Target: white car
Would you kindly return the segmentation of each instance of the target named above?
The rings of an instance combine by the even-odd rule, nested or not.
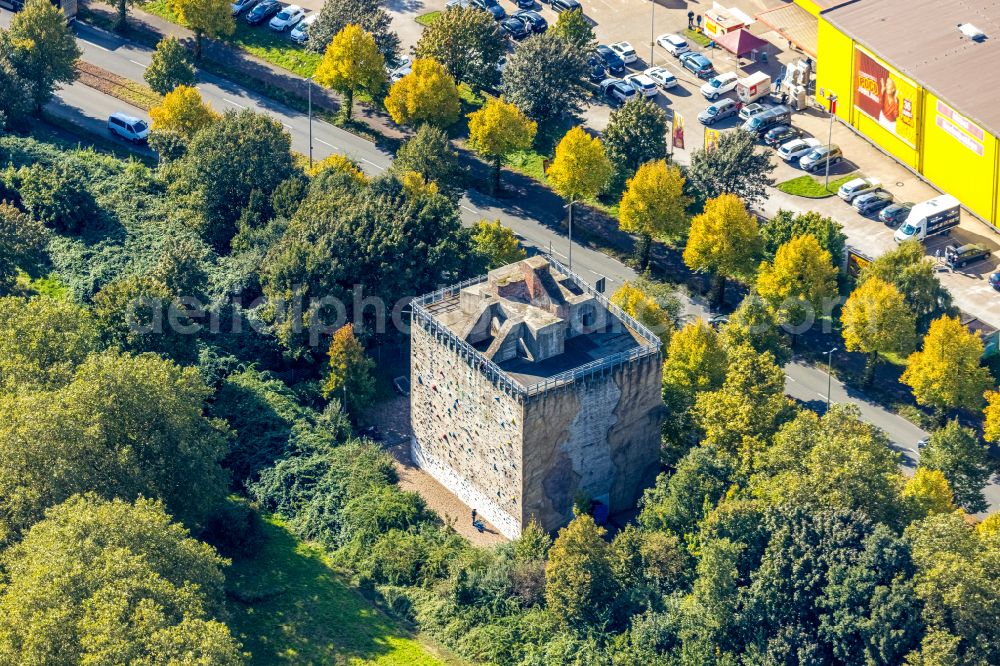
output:
[[[412,72],[412,59],[407,56],[403,56],[400,60],[400,64],[395,68],[388,71],[389,78],[391,83],[395,83]]]
[[[672,88],[678,84],[678,80],[670,71],[663,67],[652,67],[645,70],[643,73],[664,89]]]
[[[676,34],[665,34],[660,36],[656,39],[656,43],[670,54],[678,57],[689,50],[689,45],[683,38]]]
[[[655,81],[650,77],[642,73],[626,75],[623,79],[628,83],[641,95],[648,98],[654,97],[658,94],[658,89]]]
[[[873,178],[855,178],[841,185],[838,191],[838,196],[845,201],[849,203],[853,202],[859,196],[880,190],[880,181]]]
[[[304,18],[305,12],[302,8],[296,5],[288,5],[270,20],[269,27],[274,30],[280,32],[285,30],[294,26]]]
[[[308,40],[308,28],[314,23],[318,17],[318,13],[313,13],[308,15],[297,24],[290,32],[290,38],[294,43],[303,44]]]
[[[758,103],[752,103],[742,107],[739,112],[739,118],[743,121],[747,121],[755,115],[761,113],[767,108]]]
[[[622,59],[625,64],[629,64],[634,63],[637,59],[637,54],[634,48],[626,41],[610,44],[610,48]]]
[[[737,74],[730,72],[717,75],[708,81],[700,88],[700,92],[709,100],[715,100],[721,95],[735,89],[738,79]]]
[[[108,128],[111,133],[115,134],[128,141],[136,143],[146,143],[150,131],[148,124],[143,120],[126,114],[121,112],[116,112],[109,117],[108,124]]]
[[[778,149],[778,154],[785,162],[792,162],[807,154],[817,147],[822,145],[820,141],[811,137],[801,138],[791,140],[781,145]]]

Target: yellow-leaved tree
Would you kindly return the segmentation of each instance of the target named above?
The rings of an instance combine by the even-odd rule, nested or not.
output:
[[[195,36],[195,42],[194,55],[197,60],[201,57],[203,36],[216,37],[231,35],[235,30],[235,23],[230,0],[167,0],[169,8],[177,15],[182,25],[192,30]]]
[[[929,469],[925,467],[918,467],[913,477],[908,480],[902,489],[902,496],[911,513],[910,520],[920,520],[931,514],[951,512],[955,510],[953,493],[942,471]]]
[[[218,120],[220,116],[206,103],[202,99],[198,90],[190,86],[180,85],[165,95],[161,104],[150,109],[153,130],[173,132],[181,136],[186,140],[190,140],[198,131],[210,125]]]
[[[347,120],[352,116],[354,94],[362,91],[373,97],[379,96],[387,83],[384,57],[371,34],[367,32],[358,25],[348,24],[331,40],[315,73],[315,80],[321,85],[339,91],[344,95],[343,112]]]
[[[492,188],[495,193],[500,187],[501,165],[504,157],[516,151],[530,148],[537,131],[537,123],[527,118],[521,110],[501,98],[489,98],[483,107],[469,116],[469,145],[480,154],[489,159],[493,164],[493,180]]]
[[[546,172],[547,179],[555,191],[568,201],[568,223],[570,254],[570,265],[572,265],[572,240],[573,206],[577,200],[595,198],[606,186],[612,174],[613,168],[599,139],[588,134],[578,126],[570,129],[560,141],[556,148],[554,157]]]
[[[411,72],[392,85],[385,100],[385,106],[393,120],[399,124],[418,125],[424,123],[443,128],[450,126],[457,120],[460,112],[460,100],[455,81],[441,64],[430,58],[418,58],[412,63]]]
[[[549,551],[545,569],[545,596],[548,608],[568,627],[580,629],[594,626],[606,616],[617,593],[615,578],[609,561],[608,546],[604,539],[605,530],[596,524],[590,515],[577,515],[558,535]]]
[[[356,162],[343,155],[337,154],[333,154],[314,164],[314,165],[307,170],[309,176],[314,177],[329,171],[335,171],[348,175],[356,182],[360,185],[365,183],[367,179],[364,173]]]
[[[668,312],[658,303],[656,299],[634,284],[626,282],[611,295],[611,301],[629,315],[644,325],[659,337],[665,348],[669,343],[674,329],[674,324]]]
[[[984,348],[979,334],[971,331],[956,317],[943,316],[933,321],[923,341],[923,348],[909,356],[906,369],[900,378],[902,382],[910,387],[918,403],[935,408],[940,419],[944,419],[947,409],[959,407],[969,409],[977,409],[981,404],[983,394],[992,382],[989,370],[980,364]]]
[[[714,274],[715,304],[723,303],[726,279],[731,277],[748,280],[752,277],[761,246],[761,241],[757,221],[746,209],[742,201],[735,195],[726,193],[706,202],[703,213],[693,218],[683,257],[685,264],[693,270]]]
[[[1000,441],[1000,391],[992,390],[984,394],[987,404],[984,413],[984,438],[992,442]]]
[[[793,238],[779,247],[772,262],[762,262],[759,267],[756,285],[758,293],[777,313],[782,322],[792,327],[793,333],[812,324],[817,316],[822,316],[832,305],[832,301],[837,295],[837,268],[833,265],[831,254],[823,248],[814,236],[805,234]]]
[[[375,391],[375,384],[371,372],[375,364],[365,353],[364,349],[356,337],[352,325],[347,324],[335,332],[328,351],[328,362],[326,379],[323,386],[323,394],[328,398],[336,398],[341,400],[344,407],[352,416],[358,416],[362,410],[368,407]]]
[[[648,265],[652,239],[667,240],[675,238],[683,232],[687,222],[686,209],[691,199],[684,194],[685,179],[678,167],[667,164],[665,160],[656,160],[642,164],[633,177],[628,180],[619,207],[619,226],[622,231],[639,235],[640,242],[637,251],[640,271],[645,271]]]
[[[870,277],[853,291],[843,307],[841,318],[843,337],[847,351],[859,351],[868,355],[863,383],[867,386],[872,382],[880,354],[893,353],[904,355],[912,353],[915,342],[915,317],[902,295],[894,285],[876,277]]]
[[[499,220],[492,221],[482,220],[474,225],[472,238],[475,250],[484,260],[488,269],[493,269],[525,259],[527,254],[514,233],[509,229],[501,224]]]

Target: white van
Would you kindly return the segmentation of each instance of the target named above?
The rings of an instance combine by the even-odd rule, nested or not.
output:
[[[130,116],[121,112],[116,112],[109,117],[108,124],[108,128],[111,133],[115,134],[128,141],[136,143],[146,143],[149,133],[149,126],[144,120]]]

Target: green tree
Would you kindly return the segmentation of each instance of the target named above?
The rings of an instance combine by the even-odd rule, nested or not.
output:
[[[554,157],[546,172],[547,179],[557,193],[572,204],[577,201],[594,198],[606,187],[612,168],[600,139],[589,135],[580,127],[576,125],[567,132],[556,147]]]
[[[924,247],[919,241],[912,240],[901,243],[893,249],[881,255],[862,271],[858,281],[862,282],[874,276],[893,284],[904,297],[911,310],[917,318],[917,332],[925,332],[932,320],[945,314],[952,314],[952,299],[949,291],[941,285],[937,277],[934,261],[926,257]]]
[[[165,95],[161,104],[149,110],[152,121],[152,131],[157,132],[162,131],[174,133],[189,141],[201,130],[218,121],[219,117],[207,103],[203,102],[199,91],[193,86],[179,85]]]
[[[128,6],[142,3],[146,0],[103,0],[115,9],[115,17],[113,29],[119,32],[124,32],[128,29],[127,18],[127,14]]]
[[[756,286],[758,294],[772,305],[784,322],[795,327],[810,326],[817,316],[822,317],[829,309],[838,292],[837,285],[838,270],[832,263],[830,255],[811,234],[796,237],[779,247],[772,262],[762,262],[758,271]]]
[[[618,192],[641,166],[652,161],[664,160],[667,155],[667,130],[668,120],[666,114],[660,107],[641,95],[635,95],[624,104],[611,112],[608,124],[602,135],[608,156],[616,170],[612,190]]]
[[[747,345],[759,353],[770,352],[774,358],[776,364],[782,367],[791,360],[791,351],[783,338],[779,329],[779,323],[774,313],[754,290],[750,292],[741,302],[735,311],[729,315],[728,320],[720,330],[722,343],[725,348],[735,348],[742,345]]]
[[[622,231],[639,235],[638,253],[640,271],[645,271],[648,266],[652,240],[674,240],[682,234],[687,224],[686,208],[690,201],[684,194],[685,180],[679,168],[667,164],[665,159],[643,163],[628,181],[619,205],[619,227]]]
[[[32,90],[29,82],[18,73],[4,44],[4,40],[0,37],[0,131],[7,127],[20,129],[24,127],[26,121],[32,110],[31,95]]]
[[[986,511],[989,506],[982,491],[989,482],[997,467],[990,456],[987,447],[980,442],[975,431],[960,425],[956,418],[932,433],[927,447],[921,452],[920,465],[930,470],[941,471],[954,494],[955,502],[969,512],[974,513]]]
[[[65,161],[50,166],[36,163],[30,167],[21,167],[15,174],[16,187],[21,200],[21,205],[32,218],[57,231],[68,233],[77,233],[97,223],[101,217],[101,212],[89,188],[80,182],[79,175]]]
[[[874,378],[875,369],[879,359],[879,354],[890,353],[905,355],[913,351],[915,340],[915,319],[904,299],[895,286],[876,277],[871,277],[854,290],[844,305],[841,316],[842,334],[847,351],[863,351],[868,357],[863,384],[868,387]]]
[[[476,252],[482,256],[486,265],[489,270],[517,262],[527,257],[527,253],[521,245],[517,237],[509,228],[503,226],[498,219],[492,222],[484,220],[474,224],[472,239]]]
[[[577,9],[570,11],[565,11],[560,13],[554,26],[552,26],[551,32],[576,48],[584,52],[589,52],[596,44],[596,38],[592,26],[583,13],[582,9]]]
[[[401,145],[391,168],[396,173],[416,172],[423,176],[425,181],[436,183],[440,191],[453,200],[457,200],[463,190],[464,175],[458,161],[458,156],[450,143],[446,132],[440,128],[425,124],[420,126],[414,134]]]
[[[595,524],[593,518],[588,515],[579,515],[560,531],[548,553],[545,596],[548,608],[558,616],[565,625],[585,633],[588,629],[599,629],[608,621],[610,608],[617,591],[609,559],[607,544],[604,540],[605,530]]]
[[[316,69],[315,78],[318,84],[340,91],[344,96],[343,109],[345,116],[349,121],[352,115],[354,96],[356,92],[364,92],[374,99],[380,95],[387,82],[384,57],[378,48],[372,36],[357,25],[349,24],[336,34],[327,47],[322,60]]]
[[[210,393],[195,368],[183,368],[153,355],[134,356],[110,352],[89,356],[78,368],[71,382],[53,391],[25,391],[0,399],[0,514],[0,529],[6,539],[40,519],[44,511],[76,493],[95,491],[102,497],[132,500],[140,496],[162,499],[173,515],[195,525],[220,503],[228,482],[218,463],[228,447],[225,427],[203,416],[204,402]]]
[[[762,202],[766,195],[766,188],[775,182],[770,175],[776,167],[768,153],[756,150],[756,135],[743,130],[722,133],[713,150],[698,149],[692,154],[688,177],[689,184],[706,199],[714,199],[723,194],[734,194],[750,205]]]
[[[365,353],[364,349],[354,334],[353,326],[349,324],[339,329],[333,336],[328,352],[328,362],[326,378],[323,387],[324,397],[341,399],[349,413],[357,417],[365,409],[369,407],[375,392],[375,382],[371,373],[375,364]]]
[[[555,121],[579,111],[588,94],[582,83],[586,70],[586,53],[549,31],[529,38],[520,43],[509,58],[501,76],[500,90],[506,100],[518,107],[526,115],[544,128],[551,127]]]
[[[187,51],[176,37],[171,36],[163,39],[157,43],[156,48],[151,57],[149,66],[144,70],[143,77],[147,84],[155,91],[162,95],[166,95],[178,86],[193,86],[195,82],[196,72],[188,57]]]
[[[975,409],[981,406],[983,393],[992,383],[989,370],[981,365],[983,345],[978,333],[970,331],[958,318],[944,316],[932,322],[923,342],[922,349],[910,355],[900,381],[909,386],[918,402],[936,409],[940,417],[944,416],[945,410],[958,407]]]
[[[477,89],[494,89],[499,81],[500,71],[498,66],[506,51],[506,45],[497,23],[489,13],[477,7],[454,6],[448,8],[436,18],[434,22],[425,28],[415,48],[415,57],[420,58],[430,58],[442,64],[455,79]]]
[[[494,193],[499,191],[502,162],[506,156],[516,151],[529,149],[533,143],[537,128],[537,124],[526,117],[516,106],[505,101],[502,96],[498,98],[489,98],[483,107],[469,116],[469,146],[488,159],[493,163],[493,180],[491,189]]]
[[[15,283],[18,270],[23,270],[30,275],[37,276],[40,266],[44,264],[46,258],[45,249],[50,236],[44,226],[16,207],[4,201],[0,201],[0,296],[10,292]]]
[[[315,22],[310,26],[307,48],[317,53],[324,53],[331,40],[349,24],[358,25],[366,32],[372,35],[386,62],[390,64],[396,64],[399,47],[399,38],[391,29],[391,17],[387,11],[381,7],[378,0],[325,0]]]
[[[413,62],[411,72],[392,85],[384,102],[387,110],[395,122],[402,125],[417,125],[426,123],[442,128],[448,127],[456,122],[460,113],[460,100],[455,82],[440,63],[431,59],[417,59]]]
[[[760,231],[765,258],[773,258],[779,247],[798,236],[811,235],[818,241],[821,247],[829,252],[835,266],[841,266],[845,257],[846,236],[843,232],[843,226],[831,218],[812,211],[801,213],[779,210],[775,215],[763,221],[760,226]]]
[[[77,77],[76,64],[82,53],[77,45],[73,34],[61,9],[47,0],[27,0],[22,9],[11,17],[9,30],[0,33],[0,52],[6,55],[19,77],[28,83],[35,114],[40,114],[45,103],[49,101],[60,84],[74,82]]]
[[[726,279],[730,277],[748,280],[752,277],[759,251],[760,241],[756,220],[746,209],[742,201],[735,194],[722,194],[706,203],[703,213],[692,218],[688,239],[683,255],[684,263],[693,270],[712,273],[714,277],[715,302],[721,304],[724,300]]]
[[[641,510],[638,521],[644,530],[666,530],[679,535],[693,534],[706,514],[720,499],[731,485],[733,470],[730,464],[710,449],[698,446],[691,449],[679,462],[673,475],[660,474],[654,487],[646,490],[639,504]]]
[[[193,31],[195,37],[194,56],[196,60],[201,59],[203,37],[216,38],[231,35],[235,29],[235,22],[233,17],[229,0],[168,0],[168,6],[177,15],[181,24]]]
[[[125,664],[209,663],[221,666],[242,664],[241,645],[218,618],[224,612],[223,561],[210,546],[196,541],[166,513],[162,504],[141,498],[133,505],[118,500],[106,501],[94,495],[75,496],[46,512],[46,518],[32,527],[21,542],[2,555],[4,586],[0,592],[0,661],[7,663]]]

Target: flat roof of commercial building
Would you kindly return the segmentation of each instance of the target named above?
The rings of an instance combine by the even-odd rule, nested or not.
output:
[[[855,0],[823,11],[821,17],[887,62],[900,72],[932,92],[940,99],[974,121],[995,136],[1000,136],[1000,9],[998,0]],[[970,23],[987,35],[985,40],[976,42],[960,33],[958,25]]]

